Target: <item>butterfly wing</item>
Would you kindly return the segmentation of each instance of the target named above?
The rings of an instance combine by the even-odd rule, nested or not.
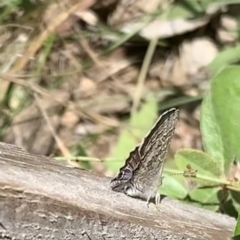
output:
[[[133,173],[138,167],[140,163],[140,158],[139,154],[138,145],[134,150],[130,152],[129,157],[126,159],[125,164],[122,168],[120,168],[118,175],[113,179],[111,181],[111,189],[118,192],[124,192],[124,190],[127,186],[133,175]]]
[[[179,111],[174,108],[167,111],[160,116],[153,127],[146,136],[143,140],[138,149],[140,158],[140,166],[135,170],[131,180],[132,185],[139,191],[143,193],[143,195],[148,195],[145,197],[149,197],[149,194],[155,195],[159,186],[161,185],[161,177],[164,163],[165,163],[170,143],[175,130],[176,124],[178,119]]]

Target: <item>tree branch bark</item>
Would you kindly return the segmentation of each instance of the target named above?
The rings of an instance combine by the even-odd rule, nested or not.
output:
[[[109,189],[109,179],[95,175],[91,172],[67,167],[62,164],[48,158],[31,154],[13,145],[0,143],[0,239],[38,239],[101,240],[116,240],[129,239],[133,240],[146,239],[213,239],[224,240],[231,237],[235,224],[235,220],[226,216],[190,206],[165,198],[160,206],[159,212],[153,204],[148,209],[146,202],[128,197],[123,194],[114,192]]]

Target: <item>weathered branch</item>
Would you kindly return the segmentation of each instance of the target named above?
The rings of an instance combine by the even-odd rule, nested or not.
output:
[[[226,216],[190,206],[165,198],[160,206],[159,212],[153,204],[148,209],[146,202],[128,197],[123,194],[114,192],[109,189],[109,179],[97,176],[87,171],[67,167],[48,158],[30,154],[13,145],[0,143],[0,239],[67,239],[71,240],[88,239],[94,240],[143,239],[213,239],[224,240],[231,236],[235,225],[235,220]]]

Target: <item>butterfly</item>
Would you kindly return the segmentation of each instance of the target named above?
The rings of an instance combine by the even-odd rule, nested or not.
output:
[[[147,205],[149,205],[151,199],[155,198],[155,204],[158,206],[160,203],[160,194],[158,194],[158,189],[162,184],[162,175],[164,164],[166,160],[167,155],[170,143],[173,136],[178,119],[179,113],[179,109],[172,108],[161,115],[156,122],[152,128],[146,136],[138,146],[131,152],[126,160],[125,165],[120,169],[118,174],[115,178],[111,180],[110,186],[112,190],[118,192],[122,192],[129,196],[142,199],[147,201]]]

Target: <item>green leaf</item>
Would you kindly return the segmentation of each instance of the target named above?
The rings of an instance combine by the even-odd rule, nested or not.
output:
[[[240,195],[238,191],[232,191],[230,190],[229,192],[231,197],[236,203],[238,206],[238,208],[236,209],[240,210]]]
[[[217,75],[215,79],[213,79],[211,86],[211,99],[214,115],[221,132],[221,135],[224,147],[224,157],[225,155],[224,169],[226,174],[228,173],[230,165],[232,162],[234,157],[240,158],[240,149],[239,145],[240,135],[240,76],[240,67],[234,66],[226,68]]]
[[[118,142],[114,151],[112,155],[111,154],[111,158],[117,159],[121,159],[124,161],[122,162],[118,161],[112,162],[114,161],[106,161],[105,163],[108,168],[116,172],[117,172],[122,165],[125,160],[128,156],[130,151],[134,149],[136,145],[140,143],[143,138],[151,128],[153,125],[156,119],[158,106],[157,107],[157,102],[155,98],[151,97],[149,97],[145,104],[142,106],[141,110],[132,116],[130,120],[130,126],[122,131],[119,137]]]
[[[168,14],[168,19],[184,18],[185,19],[192,19],[200,17],[202,15],[203,17],[207,6],[208,5],[213,1],[211,0],[205,0],[201,1],[201,3],[198,1],[186,0],[184,1],[180,1],[173,4]]]
[[[196,188],[192,190],[189,194],[189,195],[191,198],[191,199],[202,203],[203,204],[207,204],[216,205],[217,208],[219,204],[218,193],[221,189],[220,187],[211,187],[207,188],[205,187],[203,188]]]
[[[203,17],[207,18],[209,15],[210,9],[214,9],[220,8],[226,6],[224,5],[236,4],[240,2],[239,0],[205,0],[197,1],[189,0],[185,0],[183,1],[177,1],[173,4],[171,6],[170,10],[168,14],[168,19],[184,18],[185,19],[195,19],[202,16]]]
[[[186,165],[190,165],[192,169],[197,170],[196,178],[194,178],[194,182],[196,186],[189,192],[189,196],[190,196],[192,200],[197,201],[202,204],[207,204],[212,209],[217,209],[219,203],[218,196],[218,191],[222,188],[218,187],[215,187],[211,181],[211,177],[217,182],[220,178],[222,174],[220,167],[217,161],[215,161],[207,154],[199,150],[187,149],[179,150],[175,156],[175,162],[179,169],[184,170],[186,169]],[[199,183],[205,187],[198,188]],[[202,176],[202,178],[199,177]]]
[[[239,236],[240,234],[240,214],[238,214],[238,217],[234,232],[234,237]]]
[[[209,67],[210,71],[213,76],[217,74],[222,69],[230,64],[238,62],[240,59],[240,46],[238,43],[238,45],[231,47],[233,46],[224,49],[220,52],[210,64]]]
[[[177,152],[175,156],[175,162],[179,169],[184,170],[185,170],[187,165],[189,164],[195,170],[197,170],[197,174],[198,174],[215,177],[220,177],[221,175],[221,171],[218,163],[212,159],[209,155],[199,150],[187,149],[182,149]]]
[[[193,200],[187,198],[184,202],[192,205],[193,206],[200,208],[202,208],[212,211],[216,212],[219,208],[219,204],[205,204],[197,201],[193,201]]]
[[[232,204],[230,209],[227,209],[227,211],[224,209],[227,213],[229,215],[234,216],[239,218],[240,208],[240,195],[238,191],[234,191],[230,190],[229,193],[230,193],[229,196],[230,200],[231,198],[231,202]]]
[[[171,198],[178,199],[183,199],[187,196],[188,192],[188,190],[174,177],[170,176],[166,176],[163,178],[163,182],[162,185],[159,189],[159,192],[162,194],[167,196]]]
[[[201,109],[201,115],[200,126],[202,137],[203,144],[205,152],[208,154],[215,160],[217,161],[222,173],[224,172],[224,143],[222,139],[220,128],[218,124],[218,122],[214,114],[211,99],[211,92],[209,92],[205,98],[202,104]]]

